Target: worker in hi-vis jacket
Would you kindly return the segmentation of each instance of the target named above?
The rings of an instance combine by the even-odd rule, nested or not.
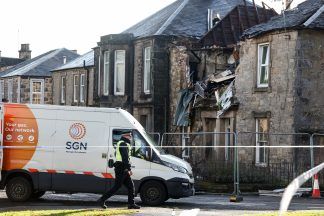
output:
[[[131,151],[132,147],[130,142],[132,138],[131,132],[124,132],[121,137],[120,141],[117,143],[116,150],[116,162],[114,163],[115,171],[115,183],[113,187],[109,191],[102,195],[102,196],[98,201],[102,208],[107,208],[107,204],[106,200],[112,196],[123,184],[127,187],[128,191],[128,209],[139,209],[141,206],[136,205],[134,201],[135,191],[133,182],[131,178],[132,173],[131,168],[130,161]]]

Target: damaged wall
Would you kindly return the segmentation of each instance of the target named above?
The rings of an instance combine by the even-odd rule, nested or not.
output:
[[[179,97],[179,91],[188,87],[187,78],[186,80],[186,75],[188,71],[189,63],[189,56],[187,52],[187,48],[183,46],[174,46],[170,48],[170,115],[172,119],[172,120],[174,119],[177,106]],[[176,127],[172,125],[172,121],[171,120],[170,123],[172,127],[168,127],[171,128]]]
[[[241,43],[240,57],[240,67],[236,74],[235,89],[237,98],[239,102],[239,108],[237,114],[237,123],[236,125],[237,131],[243,131],[256,132],[256,118],[261,117],[268,118],[269,124],[269,133],[291,133],[295,132],[294,125],[294,82],[296,75],[296,57],[295,53],[298,34],[295,30],[289,32],[278,32],[274,34],[269,34],[256,38],[247,40]],[[265,88],[256,88],[257,78],[258,44],[262,43],[270,43],[269,83],[269,87]],[[267,161],[270,163],[288,161],[292,160],[291,149],[271,149]],[[255,161],[255,149],[239,148],[240,160],[245,161]],[[240,136],[238,145],[255,145],[255,135],[244,134]],[[270,140],[270,145],[278,144],[287,145],[292,145],[292,136],[285,136],[278,142]]]

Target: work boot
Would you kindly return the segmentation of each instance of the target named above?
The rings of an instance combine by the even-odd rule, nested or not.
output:
[[[106,203],[106,201],[105,201],[100,198],[100,199],[97,200],[97,201],[99,204],[103,209],[107,209],[108,207]]]
[[[128,205],[128,209],[140,209],[141,207],[140,206],[135,204],[130,204],[132,205]]]

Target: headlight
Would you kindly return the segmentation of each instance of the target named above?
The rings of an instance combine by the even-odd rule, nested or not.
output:
[[[174,164],[164,161],[163,160],[164,165],[165,165],[171,168],[175,171],[180,172],[186,174],[188,174],[188,171],[184,168],[180,166]]]

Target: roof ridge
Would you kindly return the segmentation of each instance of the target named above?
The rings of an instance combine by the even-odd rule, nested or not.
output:
[[[190,0],[184,0],[181,4],[176,10],[166,21],[157,31],[154,35],[158,35],[162,33],[170,24],[174,19],[180,12],[185,6],[189,1]]]
[[[51,58],[55,56],[55,55],[61,51],[62,51],[63,48],[59,49],[54,50],[48,54],[43,56],[42,57],[23,66],[12,71],[7,74],[6,74],[1,77],[8,77],[15,76],[17,73],[26,69],[28,69],[28,71],[33,69],[41,64],[50,57]]]

